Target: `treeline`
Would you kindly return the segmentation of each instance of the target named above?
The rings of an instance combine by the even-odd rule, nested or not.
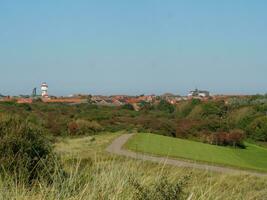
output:
[[[32,104],[0,103],[0,109],[1,113],[16,114],[35,125],[43,128],[46,133],[54,136],[61,135],[88,135],[97,134],[103,131],[113,132],[121,130],[125,130],[137,132],[151,132],[174,137],[179,137],[192,139],[219,145],[243,146],[244,139],[250,139],[265,142],[267,141],[267,100],[266,96],[254,96],[245,98],[236,98],[230,99],[226,102],[222,101],[212,101],[202,102],[198,100],[184,101],[174,106],[163,100],[159,104],[155,105],[143,102],[138,106],[142,109],[138,112],[134,110],[132,105],[125,105],[121,107],[106,107],[87,104],[74,105],[60,104],[46,104],[39,102]]]

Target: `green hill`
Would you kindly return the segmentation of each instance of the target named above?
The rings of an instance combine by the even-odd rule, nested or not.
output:
[[[211,145],[203,143],[188,140],[180,139],[158,135],[145,133],[140,133],[142,134],[137,134],[127,142],[126,146],[128,149],[141,152],[165,156],[188,159],[216,164],[228,165],[234,167],[250,169],[262,171],[267,171],[267,149],[250,143],[246,143],[246,149],[238,149],[234,148]]]

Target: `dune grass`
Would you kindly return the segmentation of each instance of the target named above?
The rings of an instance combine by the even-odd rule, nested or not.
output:
[[[51,200],[62,199],[66,200],[87,199],[91,200],[108,199],[136,199],[136,191],[129,180],[134,177],[143,188],[149,190],[164,177],[167,177],[169,186],[187,176],[189,177],[187,183],[183,188],[185,194],[183,199],[200,200],[262,200],[267,199],[267,179],[245,175],[241,176],[222,174],[200,170],[189,169],[163,165],[131,159],[110,154],[105,152],[105,148],[110,142],[122,133],[108,133],[103,135],[75,138],[58,138],[55,147],[55,151],[60,155],[65,168],[69,174],[68,178],[64,179],[55,175],[55,180],[51,185],[47,185],[40,180],[30,187],[22,184],[18,181],[11,178],[0,179],[0,200],[12,199],[21,200],[27,199],[32,200],[46,199]],[[150,199],[159,199],[151,197]]]
[[[242,149],[226,147],[211,145],[193,141],[168,137],[154,134],[142,133],[136,135],[127,142],[126,147],[131,150],[154,154],[165,156],[181,158],[199,161],[210,162],[208,163],[227,165],[235,167],[267,172],[267,148],[261,147],[250,143],[246,143],[246,149]]]

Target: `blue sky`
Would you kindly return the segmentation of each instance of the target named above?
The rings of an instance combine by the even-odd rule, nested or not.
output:
[[[60,95],[66,95],[74,93],[111,94],[143,94],[171,92],[178,94],[186,94],[188,90],[196,88],[209,90],[214,93],[241,94],[265,93],[267,84],[267,0],[226,0],[222,1],[206,0],[135,0],[131,1],[119,0],[75,0],[48,0],[44,1],[28,0],[0,0],[0,93],[9,94],[24,94],[31,93],[32,88],[39,86],[43,80],[49,84],[49,94]]]

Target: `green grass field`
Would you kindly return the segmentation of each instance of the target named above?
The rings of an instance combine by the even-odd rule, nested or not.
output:
[[[198,142],[187,140],[146,133],[140,133],[142,134],[137,134],[127,142],[126,147],[131,150],[136,151],[152,154],[193,160],[212,163],[217,164],[227,165],[240,168],[243,168],[267,172],[267,148],[261,147],[250,143],[246,143],[247,149],[237,149],[206,144]]]

